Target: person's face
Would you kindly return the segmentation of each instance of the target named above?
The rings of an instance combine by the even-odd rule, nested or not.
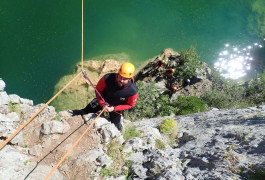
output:
[[[126,85],[130,80],[130,78],[126,78],[121,76],[118,74],[117,73],[116,80],[118,84],[118,86],[121,86],[119,87]]]

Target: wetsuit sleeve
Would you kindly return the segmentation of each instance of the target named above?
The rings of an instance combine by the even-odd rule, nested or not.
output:
[[[104,77],[102,77],[97,84],[96,87],[97,90],[100,94],[102,97],[102,92],[103,92],[106,86],[106,83]],[[95,92],[96,96],[98,100],[99,105],[103,107],[105,104],[106,106],[106,102],[99,96],[97,92]]]
[[[132,108],[136,105],[137,100],[138,96],[138,93],[137,93],[134,95],[129,97],[127,100],[126,104],[120,105],[114,107],[114,111],[121,111]]]

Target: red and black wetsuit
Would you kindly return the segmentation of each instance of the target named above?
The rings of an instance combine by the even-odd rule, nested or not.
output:
[[[101,94],[105,100],[106,102],[99,97],[96,92],[98,101],[101,106],[105,106],[107,102],[110,106],[114,106],[114,111],[120,111],[124,110],[129,109],[135,106],[138,96],[137,88],[136,87],[134,83],[130,81],[125,86],[119,87],[115,79],[117,74],[116,73],[106,74],[103,78],[101,78],[96,87],[96,88]]]
[[[95,113],[102,109],[103,106],[109,104],[109,105],[114,107],[114,112],[110,112],[110,121],[114,123],[115,125],[120,122],[121,117],[117,112],[129,109],[135,106],[138,96],[138,91],[135,85],[132,81],[129,81],[126,85],[119,87],[116,81],[116,79],[117,73],[110,73],[105,75],[105,76],[101,78],[96,86],[96,88],[104,99],[104,101],[96,92],[96,97],[98,98],[93,100],[83,109],[82,109],[84,113]]]

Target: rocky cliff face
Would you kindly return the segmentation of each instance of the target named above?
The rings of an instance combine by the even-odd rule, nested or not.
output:
[[[98,119],[93,127],[50,179],[126,179],[126,176],[135,179],[181,179],[189,180],[198,179],[202,180],[207,179],[243,179],[248,176],[248,172],[265,168],[265,106],[258,106],[241,109],[219,110],[214,110],[202,113],[173,117],[162,117],[150,119],[143,119],[132,123],[123,118],[123,125],[127,127],[134,127],[135,131],[139,132],[138,137],[125,138],[125,131],[121,134],[115,127],[103,117]],[[36,179],[46,176],[63,155],[73,144],[95,117],[94,113],[84,116],[71,117],[67,111],[56,112],[52,106],[48,106],[20,133],[6,146],[0,152],[0,179]],[[34,113],[39,109],[41,105],[33,105],[32,101],[8,94],[4,91],[5,85],[4,81],[0,79],[0,143],[4,140]],[[170,118],[176,121],[179,127],[175,138],[169,138],[169,134],[161,133],[159,128],[164,118]]]

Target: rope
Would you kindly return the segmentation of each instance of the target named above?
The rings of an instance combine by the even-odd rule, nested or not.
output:
[[[104,102],[104,103],[108,104],[102,96],[101,93],[97,90],[95,86],[89,78],[85,70],[82,70],[83,77],[85,78],[86,82],[92,86],[97,94]]]
[[[75,80],[81,73],[81,72],[79,73],[70,81],[55,95],[45,104],[32,116],[21,126],[10,136],[0,145],[0,150],[10,141],[26,126],[41,112],[44,108],[48,106],[48,104],[50,104],[61,92]]]
[[[88,131],[96,121],[99,117],[105,110],[106,109],[105,107],[91,123],[83,133],[74,144],[73,146],[72,144],[72,147],[68,149],[68,150],[61,159],[53,168],[50,172],[46,177],[45,180],[48,180],[50,177],[61,164],[72,151],[73,149],[79,142]]]
[[[82,23],[81,27],[82,25],[81,29],[82,27],[81,43],[81,58],[82,64],[81,62],[82,66],[82,70],[83,68],[84,61],[83,63],[84,59],[83,61],[84,47],[84,42],[83,44],[84,40],[84,31],[83,33],[84,27],[84,5],[83,0],[82,1],[82,21],[81,25]]]

